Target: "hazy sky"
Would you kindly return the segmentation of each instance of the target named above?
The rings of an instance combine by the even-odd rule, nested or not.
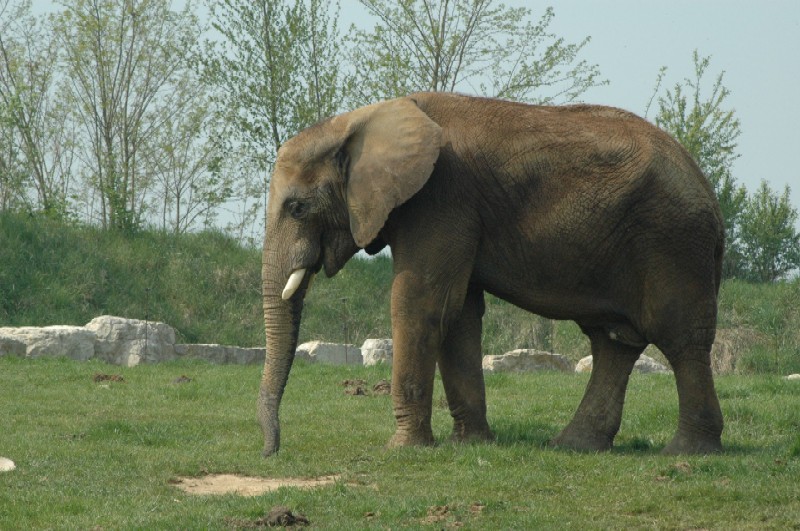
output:
[[[727,101],[742,124],[738,150],[740,156],[734,167],[734,177],[753,192],[764,178],[775,189],[782,192],[785,185],[792,186],[792,204],[800,209],[800,164],[796,161],[800,150],[800,0],[556,0],[549,2],[527,0],[504,0],[507,5],[530,7],[537,21],[548,5],[554,7],[555,17],[549,30],[575,44],[590,35],[591,41],[583,50],[581,57],[598,66],[608,85],[591,89],[583,97],[584,102],[614,105],[643,115],[653,91],[660,66],[669,67],[663,87],[672,87],[675,83],[693,75],[692,53],[696,48],[702,56],[712,56],[706,82],[711,85],[719,72],[725,71],[724,84],[732,92]],[[345,30],[352,22],[364,24],[365,9],[355,0],[341,0],[340,27]],[[53,2],[34,0],[35,10],[52,10]],[[182,5],[184,1],[174,1],[172,5]]]
[[[506,0],[507,5],[530,7],[536,20],[549,5],[556,11],[550,30],[574,44],[590,35],[591,39],[580,57],[598,65],[609,85],[592,89],[583,96],[584,102],[614,105],[643,115],[653,91],[660,66],[669,67],[663,86],[668,87],[693,75],[692,53],[696,48],[702,56],[712,56],[706,82],[711,85],[719,72],[725,71],[724,84],[732,93],[726,102],[734,108],[742,129],[738,150],[740,156],[734,167],[734,177],[753,192],[763,178],[781,192],[786,184],[792,187],[792,204],[800,209],[800,164],[796,161],[800,151],[800,0],[564,0],[547,2]],[[341,26],[346,27],[363,16],[364,10],[356,0],[341,0]]]

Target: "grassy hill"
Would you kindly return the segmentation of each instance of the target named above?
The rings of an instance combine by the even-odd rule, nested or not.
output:
[[[24,215],[0,213],[0,326],[71,324],[82,325],[102,313],[165,322],[176,328],[180,341],[255,346],[264,343],[263,322],[260,295],[260,250],[241,247],[236,241],[216,231],[182,235],[148,232],[127,236],[90,227],[69,225]],[[726,345],[725,355],[733,358],[737,372],[800,372],[800,279],[789,283],[759,285],[730,280],[723,285],[720,301],[719,337]],[[300,341],[315,339],[359,344],[368,337],[390,337],[389,299],[392,273],[390,257],[353,260],[332,280],[319,275],[306,302]],[[540,348],[561,352],[574,361],[588,353],[588,344],[574,323],[546,321],[489,296],[484,324],[484,353],[496,355],[515,348]]]

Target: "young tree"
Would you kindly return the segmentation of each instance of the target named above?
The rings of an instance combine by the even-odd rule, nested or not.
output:
[[[739,121],[733,109],[725,109],[725,101],[731,92],[722,84],[724,71],[717,76],[707,96],[703,94],[705,89],[704,78],[710,64],[710,57],[700,57],[696,50],[693,55],[694,67],[694,79],[686,78],[658,98],[658,112],[655,118],[655,123],[676,138],[692,155],[712,185],[719,201],[726,227],[726,253],[723,273],[726,278],[741,275],[743,266],[739,232],[740,219],[746,203],[746,189],[738,184],[732,173],[733,162],[740,156],[736,151],[738,138],[741,133]],[[662,69],[656,88],[657,93],[665,69]]]
[[[58,102],[56,95],[56,83],[58,63],[58,48],[49,25],[43,17],[31,16],[31,1],[23,1],[15,4],[0,0],[0,123],[4,127],[0,139],[0,179],[4,205],[14,195],[19,203],[27,203],[31,209],[38,209],[49,215],[60,217],[66,216],[71,185],[72,149],[72,131],[65,123],[66,108]]]
[[[512,8],[491,0],[358,0],[377,21],[373,30],[350,29],[354,36],[351,51],[351,61],[357,73],[353,97],[355,104],[371,103],[376,100],[400,96],[416,91],[463,91],[523,101],[543,103],[575,100],[589,88],[601,84],[598,67],[578,58],[580,52],[589,43],[589,37],[576,44],[571,44],[547,30],[555,14],[549,7],[536,23],[531,22],[531,9],[526,7]]]
[[[789,272],[800,267],[800,235],[795,228],[798,217],[798,211],[790,205],[790,190],[787,185],[782,195],[772,190],[766,181],[762,181],[758,191],[749,198],[740,220],[740,232],[742,252],[745,260],[746,278],[760,282],[772,282],[783,277]]]
[[[188,4],[181,13],[171,11],[169,0],[64,0],[65,9],[57,15],[56,34],[64,55],[65,96],[83,133],[82,160],[89,185],[96,191],[99,199],[99,221],[106,227],[130,231],[142,224],[156,169],[147,164],[154,159],[146,153],[148,146],[157,146],[153,139],[164,124],[181,116],[192,104],[192,86],[183,74],[188,68],[186,50],[196,41],[199,31]]]
[[[264,209],[267,176],[280,144],[300,130],[339,111],[344,96],[340,41],[337,23],[339,9],[337,4],[330,8],[324,0],[223,0],[208,3],[213,28],[222,36],[220,40],[206,41],[197,53],[197,62],[203,81],[214,90],[213,102],[219,114],[216,127],[209,133],[223,145],[228,157],[218,165],[222,171],[236,172],[243,176],[259,177],[258,182],[242,181],[235,187],[241,192],[236,199],[241,203],[249,205],[240,221],[244,224],[252,223]]]

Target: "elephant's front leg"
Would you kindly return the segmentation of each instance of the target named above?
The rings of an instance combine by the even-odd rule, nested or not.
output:
[[[392,289],[392,319],[393,339],[392,396],[397,429],[388,446],[425,445],[434,444],[431,426],[432,399],[436,362],[440,357],[449,324],[461,309],[466,292],[467,281],[457,282],[451,278],[446,281],[434,281],[430,275],[400,266],[396,274]]]
[[[396,431],[388,446],[429,445],[434,443],[431,425],[432,399],[436,361],[441,347],[440,329],[435,314],[435,302],[421,289],[421,278],[410,273],[398,273],[393,281],[391,306],[393,339],[392,388],[393,407],[397,425]]]
[[[483,292],[480,288],[470,285],[461,313],[449,328],[439,360],[439,366],[451,414],[454,423],[452,439],[456,441],[477,440],[494,440],[486,418],[486,408],[485,389],[482,366],[481,336],[482,332],[482,318],[485,310]]]

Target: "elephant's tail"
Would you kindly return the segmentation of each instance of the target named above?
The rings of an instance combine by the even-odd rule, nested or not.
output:
[[[720,289],[723,271],[723,267],[725,247],[725,231],[723,226],[719,233],[715,248],[715,274],[716,292],[718,295]]]

